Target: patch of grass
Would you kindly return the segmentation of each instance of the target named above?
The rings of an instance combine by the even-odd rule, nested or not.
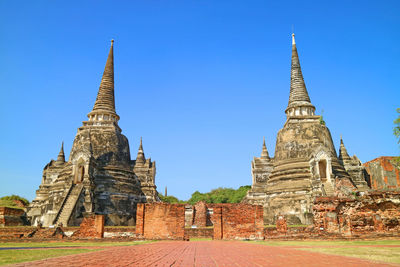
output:
[[[349,246],[370,245],[400,245],[400,240],[359,240],[350,241],[342,240],[319,241],[318,240],[312,241],[271,241],[267,240],[265,241],[246,241],[248,242],[267,245],[272,246],[314,246],[316,247],[321,246]]]
[[[62,242],[58,241],[52,242],[4,242],[0,243],[0,247],[95,247],[127,246],[144,244],[154,242],[156,242],[151,240],[144,241],[127,241],[109,242],[105,242],[101,241],[97,242],[85,241],[66,241]]]
[[[308,225],[302,224],[298,224],[294,225],[288,225],[288,227],[308,227]]]
[[[60,249],[46,249],[42,250],[38,249],[34,249],[32,250],[8,250],[0,251],[0,265],[12,264],[17,263],[37,260],[49,258],[62,256],[76,254],[100,250],[98,249],[64,249],[66,250]]]
[[[5,207],[19,209],[25,209],[22,207],[20,207],[15,204],[14,200],[4,199],[0,199],[0,205],[1,207]]]
[[[390,263],[395,263],[400,264],[400,251],[399,247],[332,247],[322,248],[298,248],[296,249],[329,254],[344,256],[348,256],[370,260],[375,261],[380,261]]]

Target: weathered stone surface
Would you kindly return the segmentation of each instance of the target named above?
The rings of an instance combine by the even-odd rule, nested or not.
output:
[[[56,161],[52,160],[44,167],[42,182],[36,193],[36,197],[30,205],[28,212],[32,225],[42,224],[43,226],[58,225],[81,225],[85,212],[105,215],[105,225],[135,225],[136,203],[159,201],[155,184],[155,162],[145,158],[141,142],[140,146],[137,160],[131,160],[128,139],[121,133],[121,129],[118,125],[119,117],[115,111],[114,88],[113,46],[111,46],[99,91],[93,110],[88,115],[88,121],[83,121],[83,126],[79,128],[74,140],[68,161],[65,160],[63,145]]]
[[[342,137],[339,152],[339,160],[344,167],[346,171],[349,175],[351,179],[351,180],[357,188],[358,190],[362,192],[370,190],[370,187],[368,186],[367,179],[367,173],[365,168],[362,164],[361,162],[356,155],[352,155],[354,156],[352,157],[349,156],[343,142]]]
[[[282,129],[278,132],[275,149],[275,154],[273,158],[267,157],[254,158],[252,165],[253,185],[242,202],[246,203],[264,205],[264,223],[269,224],[275,224],[278,215],[283,215],[286,219],[288,224],[312,224],[312,208],[315,197],[322,196],[347,195],[357,190],[362,191],[368,190],[362,166],[355,158],[345,162],[337,157],[336,151],[330,133],[321,116],[315,115],[315,108],[311,103],[303,78],[296,46],[293,34],[292,49],[292,58],[290,92],[288,106],[285,111],[287,119]],[[351,171],[350,175],[347,170]]]
[[[395,161],[395,157],[380,157],[365,163],[363,163],[370,178],[370,183],[372,188],[376,190],[391,190],[400,191],[400,166]]]

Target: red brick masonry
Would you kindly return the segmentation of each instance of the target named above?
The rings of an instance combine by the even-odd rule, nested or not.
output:
[[[345,236],[358,235],[370,235],[374,233],[384,233],[398,235],[400,231],[400,192],[390,192],[371,192],[361,197],[357,197],[352,199],[347,198],[327,197],[319,197],[315,200],[313,209],[314,217],[314,227],[321,231],[332,233],[339,233]]]
[[[69,266],[73,267],[82,266],[105,266],[109,267],[124,266],[163,266],[186,267],[243,266],[315,266],[350,267],[397,266],[395,265],[378,263],[366,260],[356,258],[332,255],[299,250],[291,247],[279,247],[269,246],[265,244],[251,244],[243,242],[217,241],[203,241],[191,242],[177,241],[175,242],[158,242],[147,244],[132,246],[107,248],[104,250],[88,253],[60,257],[27,263],[21,263],[13,266],[40,266],[44,267],[63,266]]]
[[[400,168],[395,166],[395,157],[389,157],[380,157],[370,161],[363,164],[366,168],[366,170],[370,177],[370,182],[372,189],[377,190],[400,190]]]
[[[213,215],[210,217],[214,225],[214,240],[223,239],[227,240],[236,239],[246,239],[259,240],[264,239],[263,214],[263,207],[259,205],[239,204],[208,204],[209,207],[213,207]]]
[[[21,226],[25,224],[21,218],[21,216],[26,212],[22,209],[20,209],[5,207],[0,207],[0,226]]]
[[[103,238],[104,234],[104,226],[105,216],[103,215],[89,215],[84,218],[79,228],[79,230],[75,231],[73,235],[74,238]]]
[[[176,239],[181,240],[185,239],[185,204],[150,203],[145,204],[141,203],[137,205],[136,230],[136,234],[142,236],[147,239]]]

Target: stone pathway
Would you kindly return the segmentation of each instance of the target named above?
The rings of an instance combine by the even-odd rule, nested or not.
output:
[[[287,247],[275,247],[252,243],[225,241],[193,241],[189,242],[181,241],[165,241],[146,244],[123,247],[114,247],[99,251],[75,255],[71,255],[26,263],[18,264],[11,266],[44,266],[48,267],[53,266],[72,267],[89,266],[93,267],[100,266],[138,266],[142,267],[147,266],[185,266],[183,267],[196,266],[208,267],[215,266],[221,267],[244,266],[338,266],[342,267],[355,266],[398,266],[400,265],[382,264],[350,257],[337,256],[298,250]]]

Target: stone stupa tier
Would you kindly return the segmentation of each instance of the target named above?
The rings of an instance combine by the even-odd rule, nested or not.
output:
[[[122,134],[118,123],[119,117],[115,110],[114,87],[114,69],[113,40],[111,46],[93,110],[88,115],[89,120],[83,122],[83,126],[79,128],[74,140],[68,161],[65,161],[63,146],[56,161],[52,160],[44,167],[42,183],[37,191],[36,197],[32,202],[27,213],[33,225],[41,224],[44,226],[57,225],[61,224],[65,226],[79,225],[86,214],[104,214],[106,218],[106,225],[135,225],[136,203],[159,201],[155,183],[155,163],[148,159],[143,162],[144,156],[142,145],[140,145],[143,158],[141,156],[136,160],[131,160],[129,145],[128,139]]]

